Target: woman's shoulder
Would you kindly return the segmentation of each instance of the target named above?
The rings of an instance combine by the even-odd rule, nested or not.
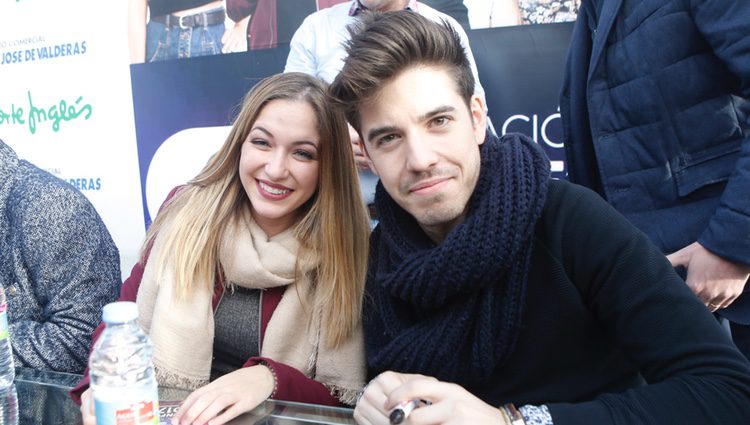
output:
[[[170,190],[164,201],[162,207],[165,203],[166,204],[172,200],[177,194],[187,187],[187,184],[182,184],[184,185],[179,185]]]
[[[185,184],[173,187],[162,202],[158,210],[157,215],[161,214],[165,207],[175,200],[176,196],[189,185]]]

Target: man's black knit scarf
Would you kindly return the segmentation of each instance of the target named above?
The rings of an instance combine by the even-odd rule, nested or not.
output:
[[[413,217],[395,203],[379,183],[376,192],[376,205],[380,220],[380,226],[373,232],[364,321],[368,362],[372,373],[390,370],[424,374],[460,384],[480,384],[488,379],[495,368],[506,360],[513,351],[521,327],[527,281],[536,224],[545,202],[549,177],[549,162],[541,148],[524,136],[507,135],[500,139],[489,137],[481,147],[481,171],[465,221],[454,228],[440,245],[435,245],[423,232]]]

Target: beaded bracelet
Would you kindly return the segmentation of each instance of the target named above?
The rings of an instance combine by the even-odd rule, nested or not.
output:
[[[278,378],[274,369],[268,362],[264,360],[260,360],[257,364],[265,366],[270,372],[272,376],[273,380],[273,389],[271,393],[268,398],[268,399],[272,399],[276,395],[278,388]]]

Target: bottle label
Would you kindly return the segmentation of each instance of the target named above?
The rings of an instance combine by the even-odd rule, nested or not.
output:
[[[95,405],[96,421],[97,425],[159,425],[159,406],[158,397],[155,391],[151,398],[138,401],[101,401],[95,398]]]
[[[2,303],[0,306],[0,341],[5,340],[9,335],[9,329],[7,315],[7,303]]]

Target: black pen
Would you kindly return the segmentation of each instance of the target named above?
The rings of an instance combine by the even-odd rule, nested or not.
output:
[[[411,414],[413,410],[420,406],[420,402],[426,405],[432,404],[426,400],[416,399],[412,399],[401,402],[396,408],[394,408],[391,412],[389,416],[390,424],[395,425],[401,424]]]

